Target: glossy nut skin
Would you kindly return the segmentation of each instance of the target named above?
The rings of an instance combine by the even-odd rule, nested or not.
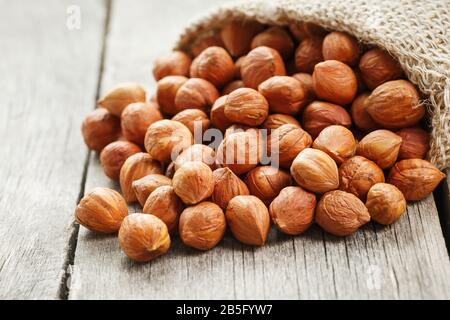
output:
[[[392,224],[400,218],[406,210],[406,201],[403,195],[399,189],[393,185],[385,183],[378,183],[372,186],[367,195],[366,207],[367,207],[372,219],[373,220],[381,224],[386,225]]]
[[[391,168],[395,163],[397,159],[401,143],[402,143],[402,138],[391,131],[382,129],[367,134],[358,144],[357,150],[357,154],[373,161],[380,167],[383,169]]]
[[[275,113],[268,116],[262,125],[262,128],[270,130],[276,129],[280,127],[285,124],[291,124],[300,127],[300,123],[292,116],[284,114],[279,114]]]
[[[181,239],[184,244],[199,250],[207,250],[211,249],[217,245],[223,237],[226,229],[226,221],[225,216],[221,208],[214,203],[205,201],[193,206],[187,208],[181,213],[179,224],[179,234]]]
[[[316,204],[316,199],[315,195],[297,186],[290,186],[281,190],[278,196],[274,199],[270,205],[269,210],[270,215],[273,222],[281,232],[291,235],[297,235],[303,233],[311,226],[314,221],[314,215]]]
[[[261,46],[266,46],[274,49],[278,51],[285,59],[290,57],[293,53],[294,49],[294,43],[291,37],[287,31],[283,28],[274,26],[267,29],[260,33],[254,37],[251,43],[251,48],[254,49]]]
[[[120,134],[120,119],[112,114],[106,108],[98,108],[91,112],[83,121],[81,130],[83,135],[84,141],[88,148],[100,153],[105,146],[117,140]]]
[[[305,99],[308,103],[313,101],[315,99],[315,95],[312,82],[312,75],[308,73],[296,73],[291,76],[300,82],[303,88],[305,95]]]
[[[348,112],[342,107],[338,105],[330,103],[325,102],[315,101],[308,105],[305,109],[303,113],[302,120],[302,128],[305,130],[315,139],[323,129],[331,125],[340,125],[345,127],[350,128],[352,121],[350,116]]]
[[[242,88],[234,91],[227,96],[224,108],[224,114],[228,120],[234,123],[238,123],[253,126],[257,126],[263,123],[268,115],[269,107],[267,100],[256,90],[248,88]]]
[[[352,66],[356,65],[358,61],[360,52],[359,46],[357,40],[353,37],[345,33],[337,31],[334,31],[325,36],[322,47],[322,52],[324,60],[336,60]]]
[[[320,26],[316,24],[310,22],[300,21],[296,21],[296,22],[289,24],[289,29],[296,39],[300,41],[305,40],[308,38],[317,37],[322,37],[326,35],[327,31]]]
[[[185,125],[191,132],[195,136],[202,137],[205,131],[209,129],[210,125],[210,120],[206,113],[201,110],[197,109],[185,109],[175,115],[172,119],[173,121],[177,121]]]
[[[179,169],[183,165],[188,162],[195,161],[200,161],[206,164],[213,170],[215,169],[215,151],[210,147],[205,145],[199,144],[194,144],[185,150],[178,156],[174,162],[175,167],[175,171]]]
[[[163,221],[153,215],[140,213],[134,213],[125,218],[120,228],[118,236],[120,246],[123,252],[131,259],[138,262],[146,262],[154,259],[164,254],[169,250],[171,242],[167,227]]]
[[[189,78],[182,76],[167,76],[158,81],[156,95],[158,104],[160,107],[162,112],[167,115],[176,115],[177,111],[175,104],[175,98],[177,93],[179,89]]]
[[[192,162],[187,162],[180,167],[175,173],[172,180],[172,185],[176,194],[177,194],[186,205],[191,205],[196,204],[209,197],[210,197],[213,192],[214,186],[214,181],[212,171],[208,165],[198,161],[194,161]]]
[[[340,190],[336,190],[325,193],[317,204],[315,221],[328,233],[338,236],[347,236],[357,231],[363,225],[370,221],[370,216],[368,211],[363,202],[354,195]]]
[[[397,61],[385,51],[378,48],[369,50],[363,54],[360,60],[359,64],[359,68],[361,72],[362,77],[367,87],[371,90],[388,81],[399,79],[402,75],[402,71],[401,67]]]
[[[246,54],[250,49],[252,40],[256,34],[263,30],[263,26],[259,23],[255,21],[236,21],[232,21],[223,27],[220,34],[225,47],[230,53],[233,57],[239,57]]]
[[[157,188],[161,186],[169,185],[170,186],[172,182],[171,178],[165,176],[161,174],[149,174],[139,179],[132,182],[132,188],[135,194],[137,199],[142,207],[144,207],[146,201],[151,193]]]
[[[122,167],[124,163],[128,158],[134,154],[141,152],[140,147],[133,143],[126,141],[116,141],[107,145],[102,151],[100,155],[100,161],[104,171],[105,175],[114,180],[119,180],[120,172]]]
[[[198,78],[191,78],[181,85],[181,86],[177,91],[175,98],[175,109],[176,113],[180,112],[187,109],[199,109],[205,112],[209,112],[209,110],[213,104],[219,97],[219,92],[213,84],[206,80]]]
[[[228,127],[232,125],[232,121],[227,118],[224,113],[225,109],[226,101],[228,96],[224,95],[216,100],[213,105],[210,114],[210,119],[212,126],[224,132]]]
[[[212,194],[212,198],[213,202],[220,206],[224,210],[226,209],[229,201],[236,196],[241,195],[249,195],[250,193],[248,188],[246,184],[228,168],[226,167],[224,168],[220,168],[213,171],[214,185],[214,190]]]
[[[422,129],[417,127],[408,128],[402,129],[395,133],[402,138],[402,144],[401,144],[398,156],[399,159],[415,159],[413,158],[424,159],[429,151],[430,145],[430,137],[429,133]]]
[[[219,33],[215,33],[204,37],[199,37],[194,43],[191,47],[190,53],[191,52],[192,57],[197,57],[200,53],[209,47],[213,46],[224,47],[224,44]]]
[[[339,168],[339,189],[351,193],[363,200],[365,199],[368,192],[373,185],[385,182],[384,172],[372,161],[360,156],[354,156],[342,164]]]
[[[120,117],[123,111],[129,104],[137,102],[146,102],[146,93],[144,88],[140,85],[136,83],[121,83],[110,90],[97,102],[98,106],[102,107],[106,109],[112,114],[118,117]]]
[[[244,88],[245,86],[245,85],[242,80],[234,80],[225,86],[221,93],[222,93],[222,97],[223,95],[227,95],[229,94],[235,90],[240,88]]]
[[[175,75],[182,76],[188,76],[191,63],[191,59],[186,53],[179,51],[174,51],[166,55],[158,58],[154,62],[153,70],[152,70],[154,78],[158,81],[167,76],[171,76]]]
[[[78,223],[90,230],[95,232],[106,233],[113,233],[118,231],[123,220],[128,214],[128,208],[126,203],[122,196],[116,191],[106,188],[97,187],[93,189],[82,198],[75,211],[75,217]]]
[[[353,135],[351,131],[345,127],[338,125],[334,125],[324,128],[315,140],[314,139],[313,148],[322,150],[328,154],[339,165],[354,155],[357,147],[357,142]]]
[[[428,161],[420,159],[406,159],[398,162],[390,171],[387,182],[397,187],[403,194],[408,201],[417,201],[425,198],[432,193],[439,183],[446,176],[441,171]]]
[[[354,100],[351,107],[351,113],[352,119],[356,127],[361,130],[365,132],[370,132],[379,129],[380,127],[371,117],[367,111],[366,102],[367,98],[370,96],[370,92],[364,92],[357,96]]]
[[[300,42],[300,44],[296,50],[295,55],[295,64],[297,72],[308,73],[312,73],[314,70],[314,66],[322,61],[323,61],[322,48],[323,37],[312,37],[311,38],[307,38]]]
[[[292,185],[292,179],[289,173],[274,167],[268,166],[260,166],[247,173],[245,180],[245,182],[251,194],[257,197],[265,203],[268,204],[279,194],[282,189],[288,186]]]
[[[270,216],[267,208],[261,200],[254,196],[250,195],[239,195],[230,200],[226,210],[226,218],[231,231],[236,239],[245,244],[259,246],[264,245],[266,241],[270,226]]]
[[[121,123],[122,133],[125,138],[129,141],[133,142],[139,145],[143,145],[146,132],[148,128],[151,124],[155,122],[164,119],[157,107],[154,103],[145,102],[140,102],[138,103],[133,103],[127,106],[124,110],[121,115]]]

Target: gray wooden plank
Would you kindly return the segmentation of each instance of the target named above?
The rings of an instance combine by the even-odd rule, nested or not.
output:
[[[409,205],[407,214],[393,226],[387,227],[370,224],[354,235],[345,239],[332,237],[314,225],[305,235],[292,238],[281,234],[272,229],[266,247],[252,248],[240,244],[227,234],[219,246],[205,253],[197,252],[182,245],[178,239],[174,239],[172,247],[168,254],[149,263],[137,264],[130,261],[121,253],[117,239],[113,236],[96,235],[82,228],[80,230],[70,293],[70,299],[122,298],[153,299],[256,299],[260,298],[303,299],[374,299],[407,299],[420,298],[443,299],[450,297],[450,266],[433,198],[432,195],[424,201]],[[210,6],[218,5],[221,1],[183,1],[168,0],[161,4],[144,1],[131,2],[115,1],[112,10],[111,31],[109,35],[102,91],[119,81],[140,81],[153,90],[154,84],[149,71],[153,59],[170,48],[187,19],[205,10]],[[86,190],[98,186],[118,187],[103,176],[97,157],[92,156],[90,162]]]
[[[0,299],[59,299],[59,291],[70,237],[73,230],[72,213],[78,199],[87,152],[82,140],[80,129],[83,114],[93,107],[96,93],[105,11],[104,2],[87,0],[71,1],[50,0],[32,1],[16,1],[0,0],[0,85],[2,92],[0,99],[0,134],[2,141],[0,152]],[[67,7],[77,5],[81,10],[81,29],[70,30],[66,27]]]

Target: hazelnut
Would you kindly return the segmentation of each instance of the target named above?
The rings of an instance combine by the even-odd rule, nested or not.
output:
[[[261,46],[266,46],[272,48],[276,50],[281,54],[284,59],[288,58],[292,55],[294,48],[294,43],[291,37],[287,31],[283,28],[274,26],[267,29],[254,37],[251,43],[251,48],[254,49]]]
[[[222,131],[222,132],[226,130],[232,123],[225,115],[224,111],[226,102],[228,96],[224,95],[216,100],[213,105],[210,114],[210,120],[212,125],[216,128]]]
[[[298,21],[299,22],[292,23],[288,26],[291,32],[297,40],[302,41],[300,40],[305,40],[312,37],[322,37],[328,32],[320,26],[316,24],[310,22]]]
[[[367,207],[370,215],[373,220],[381,224],[388,225],[393,223],[401,217],[406,210],[406,201],[403,195],[399,189],[393,185],[384,183],[378,183],[371,187],[367,195],[366,207]]]
[[[425,109],[424,105],[420,103],[420,97],[414,85],[405,80],[396,80],[387,82],[377,87],[366,100],[366,107],[368,112],[374,121],[386,128],[391,129],[399,129],[415,125],[425,116]]]
[[[372,132],[366,135],[358,144],[357,150],[357,154],[364,157],[374,161],[377,165],[383,169],[391,168],[395,163],[397,159],[401,143],[402,143],[402,138],[394,133],[388,130],[381,129]]]
[[[213,202],[220,206],[224,210],[226,209],[229,201],[236,196],[241,195],[250,195],[247,185],[228,168],[226,167],[224,168],[220,168],[213,171],[214,185],[214,190],[212,196]]]
[[[257,126],[263,123],[267,116],[269,108],[267,100],[256,90],[248,88],[242,88],[234,91],[228,95],[225,103],[224,112],[225,116],[231,121],[252,126]]]
[[[343,126],[337,125],[333,125],[323,129],[315,140],[314,139],[313,148],[322,150],[335,160],[338,165],[342,163],[353,156],[356,150],[357,142],[354,137],[351,131]]]
[[[233,79],[235,70],[234,67],[234,63],[231,57],[225,49],[215,46],[213,46],[206,49],[192,61],[190,72],[190,76],[193,78],[201,78],[207,80],[218,88],[222,87]]]
[[[222,91],[222,95],[227,95],[237,89],[241,88],[245,88],[245,85],[242,80],[237,80],[230,82]]]
[[[270,226],[270,217],[267,209],[263,202],[255,196],[249,195],[239,195],[230,200],[226,210],[226,218],[232,233],[236,239],[245,244],[261,246],[265,243]]]
[[[162,169],[160,163],[152,159],[149,154],[140,152],[130,156],[124,163],[120,171],[120,180],[119,178],[122,193],[127,203],[137,201],[137,197],[132,187],[132,183],[137,180],[147,175],[152,174],[162,174]]]
[[[324,194],[317,205],[316,214],[316,222],[327,232],[337,236],[347,236],[357,231],[362,226],[370,221],[370,216],[368,211],[363,202],[353,194],[338,190],[334,190]]]
[[[196,137],[196,130],[198,130],[197,133],[201,137],[203,137],[204,132],[209,129],[210,125],[210,121],[206,113],[201,110],[197,109],[186,109],[173,116],[172,119],[173,121],[177,121],[185,125],[191,132]]]
[[[224,26],[221,32],[221,37],[226,49],[228,50],[233,57],[239,57],[246,54],[250,50],[251,42],[254,36],[260,32],[264,28],[261,24],[255,21],[232,21]]]
[[[416,127],[401,129],[395,133],[402,138],[402,143],[400,146],[398,157],[400,159],[414,159],[412,158],[424,159],[429,150],[430,137],[428,132],[420,128]]]
[[[380,85],[388,81],[399,79],[402,75],[402,71],[401,67],[397,61],[385,51],[377,48],[370,50],[363,54],[360,60],[359,64],[359,68],[364,82],[371,91]]]
[[[141,85],[134,83],[123,83],[116,86],[110,90],[98,101],[98,105],[106,109],[115,116],[120,117],[122,112],[129,104],[137,102],[146,102],[146,94],[145,90]]]
[[[313,86],[316,96],[327,101],[338,104],[344,105],[352,102],[357,92],[357,79],[352,69],[347,65],[339,61],[333,60],[327,60],[316,65],[312,76],[313,80]]]
[[[212,171],[209,166],[199,161],[185,162],[175,173],[172,180],[172,185],[176,194],[178,195],[185,204],[190,205],[198,203],[211,196],[214,188],[214,181]]]
[[[219,33],[215,33],[206,37],[200,38],[191,46],[191,54],[195,57],[196,57],[202,52],[209,47],[216,46],[220,47],[224,47],[224,44]]]
[[[357,81],[357,94],[360,94],[364,92],[367,88],[362,78],[361,71],[359,70],[360,69],[355,67],[352,69],[356,77]]]
[[[310,73],[314,72],[314,66],[322,61],[323,61],[322,49],[322,45],[323,39],[318,37],[314,37],[312,38],[307,38],[301,42],[295,52],[295,64],[297,72]]]
[[[268,204],[279,194],[282,189],[288,186],[292,185],[292,179],[290,174],[271,166],[261,166],[254,169],[247,173],[245,180],[245,182],[251,194],[257,197],[265,203]]]
[[[300,125],[298,121],[292,116],[284,114],[270,114],[266,119],[262,125],[262,128],[267,129],[276,129],[280,127],[285,124],[289,124],[294,125],[300,127]]]
[[[224,139],[232,134],[240,132],[252,132],[256,134],[258,137],[259,133],[259,132],[257,128],[252,127],[240,124],[232,124],[225,130]]]
[[[216,246],[223,237],[226,229],[226,221],[225,216],[221,208],[212,202],[203,202],[187,208],[181,213],[179,224],[179,234],[181,239],[184,244],[199,250],[208,250]]]
[[[144,207],[146,201],[149,195],[157,188],[161,186],[170,185],[172,184],[171,178],[165,176],[161,174],[149,174],[132,182],[132,188],[135,194],[137,199],[142,207]]]
[[[235,79],[241,79],[241,70],[242,64],[246,56],[240,56],[235,62]]]
[[[268,149],[272,159],[277,159],[280,165],[285,168],[290,168],[292,162],[299,153],[306,148],[310,147],[312,143],[312,139],[309,134],[298,126],[290,124],[286,124],[272,131],[268,144]]]
[[[210,167],[213,171],[215,168],[215,151],[210,147],[205,145],[199,144],[194,144],[185,150],[178,156],[174,162],[175,167],[175,171],[179,169],[183,165],[188,162],[195,161],[199,161],[204,163]]]
[[[331,125],[340,125],[345,127],[350,128],[352,123],[351,118],[347,111],[342,107],[334,104],[323,102],[318,101],[314,101],[306,107],[303,113],[302,118],[302,127],[315,139],[323,129]]]
[[[122,113],[121,118],[121,123],[122,133],[126,139],[139,145],[143,145],[146,132],[149,126],[153,123],[159,120],[164,119],[154,103],[142,102],[137,103],[133,103],[127,106]]]
[[[300,82],[303,88],[303,89],[305,96],[305,100],[309,102],[313,100],[314,100],[315,96],[314,90],[312,82],[312,75],[311,75],[307,73],[296,73],[291,76]]]
[[[291,235],[297,235],[306,231],[312,224],[314,220],[314,215],[316,204],[316,198],[314,194],[306,191],[300,187],[296,186],[292,186],[282,189],[278,196],[272,201],[269,208],[269,212],[272,220],[278,229],[284,233]]]
[[[173,51],[171,53],[156,59],[153,68],[153,72],[154,78],[158,81],[167,76],[171,76],[175,75],[188,77],[191,64],[191,59],[186,53],[179,51]]]
[[[175,166],[174,162],[171,162],[167,167],[165,172],[165,176],[170,178],[171,179],[172,179],[175,172]]]
[[[77,222],[92,231],[104,233],[111,233],[115,232],[119,229],[123,219],[128,215],[128,208],[126,203],[122,196],[116,191],[106,188],[101,188],[97,187],[92,190],[83,197],[79,203],[75,211],[75,217]]]
[[[337,189],[339,186],[339,178],[337,165],[333,159],[324,152],[318,149],[306,148],[300,152],[294,160],[291,167],[291,173],[296,182],[302,187],[310,191],[320,193],[324,193],[331,190]]]
[[[292,77],[286,76],[275,76],[266,80],[259,85],[258,90],[266,99],[269,104],[269,108],[271,112],[288,114],[293,115],[297,115],[305,104],[305,94],[303,87],[299,81]]]
[[[157,100],[162,112],[168,115],[173,115],[177,113],[175,102],[175,98],[179,88],[189,79],[183,76],[182,76],[168,76],[158,81],[157,86]]]
[[[131,259],[140,262],[144,262],[152,260],[165,253],[169,250],[171,242],[167,227],[160,219],[153,215],[140,213],[136,213],[127,216],[124,220],[120,228],[118,236],[120,246],[124,253]]]
[[[373,120],[367,111],[366,102],[367,98],[370,96],[370,92],[364,92],[356,97],[352,104],[351,109],[351,115],[355,125],[357,128],[365,132],[370,132],[379,129],[379,125]]]
[[[441,171],[428,161],[420,159],[406,159],[398,162],[390,171],[387,182],[397,187],[403,194],[408,201],[413,201],[422,200],[432,193],[439,183],[445,176]]]
[[[101,152],[104,147],[110,143],[118,139],[120,132],[120,119],[113,115],[107,110],[103,108],[98,108],[89,114],[84,120],[82,124],[82,132],[84,140],[89,149],[93,150],[97,152]]]
[[[132,155],[141,152],[140,147],[133,143],[126,141],[116,141],[107,145],[102,151],[100,155],[100,161],[104,171],[105,175],[114,180],[119,180],[120,171],[125,161]]]
[[[383,171],[373,162],[361,156],[356,156],[351,158],[342,164],[339,169],[339,175],[340,183],[339,188],[344,191],[351,193],[363,200],[365,199],[370,188],[377,183],[383,183],[385,180]]]
[[[198,78],[191,78],[185,82],[178,90],[175,97],[175,108],[177,113],[186,109],[199,109],[206,112],[209,112],[209,110],[213,104],[219,97],[219,93],[214,85],[206,80]]]
[[[284,63],[282,58],[276,50],[265,46],[261,46],[254,49],[248,53],[241,66],[241,72],[242,80],[247,87],[255,89],[264,81],[274,76],[282,76],[286,75]]]
[[[336,60],[352,66],[356,65],[358,61],[360,52],[359,46],[357,40],[353,37],[347,34],[342,32],[334,31],[325,36],[322,47],[322,52],[324,60]]]
[[[148,214],[152,214],[162,220],[166,225],[170,234],[177,230],[179,217],[184,208],[183,204],[179,197],[175,194],[173,186],[168,185],[165,185],[158,187],[153,191],[152,191],[146,200],[143,208],[143,212]]]
[[[168,120],[161,120],[152,124],[148,129],[145,138],[145,148],[152,158],[162,162],[167,163],[176,158],[176,156],[188,147],[193,144],[193,136],[187,127],[178,121]]]

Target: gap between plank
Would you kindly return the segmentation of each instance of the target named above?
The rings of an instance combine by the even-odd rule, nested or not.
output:
[[[448,253],[450,257],[450,189],[450,184],[448,179],[448,175],[450,175],[450,169],[447,169],[445,172],[447,176],[444,178],[436,189],[433,194],[437,210],[439,215],[439,219],[445,242]]]

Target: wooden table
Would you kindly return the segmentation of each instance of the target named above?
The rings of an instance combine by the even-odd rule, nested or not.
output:
[[[272,230],[267,245],[259,249],[242,245],[227,235],[218,248],[204,253],[192,251],[175,238],[171,252],[149,264],[134,264],[121,253],[116,236],[95,235],[74,223],[73,210],[84,192],[96,186],[118,187],[103,175],[97,156],[87,150],[82,141],[80,126],[83,117],[95,107],[96,98],[114,84],[125,81],[140,81],[152,92],[156,86],[150,71],[154,58],[168,52],[188,21],[209,8],[221,4],[220,0],[109,1],[71,0],[12,1],[0,0],[0,131],[2,139],[0,151],[0,298],[53,299],[137,298],[142,299],[263,299],[267,298],[296,299],[446,299],[450,298],[450,263],[433,195],[421,202],[409,204],[407,215],[389,228],[370,223],[350,238],[335,238],[315,227],[299,237],[289,237]],[[70,19],[78,8],[82,11],[80,29]],[[447,204],[440,202],[443,225],[449,224],[444,219],[448,214]]]

